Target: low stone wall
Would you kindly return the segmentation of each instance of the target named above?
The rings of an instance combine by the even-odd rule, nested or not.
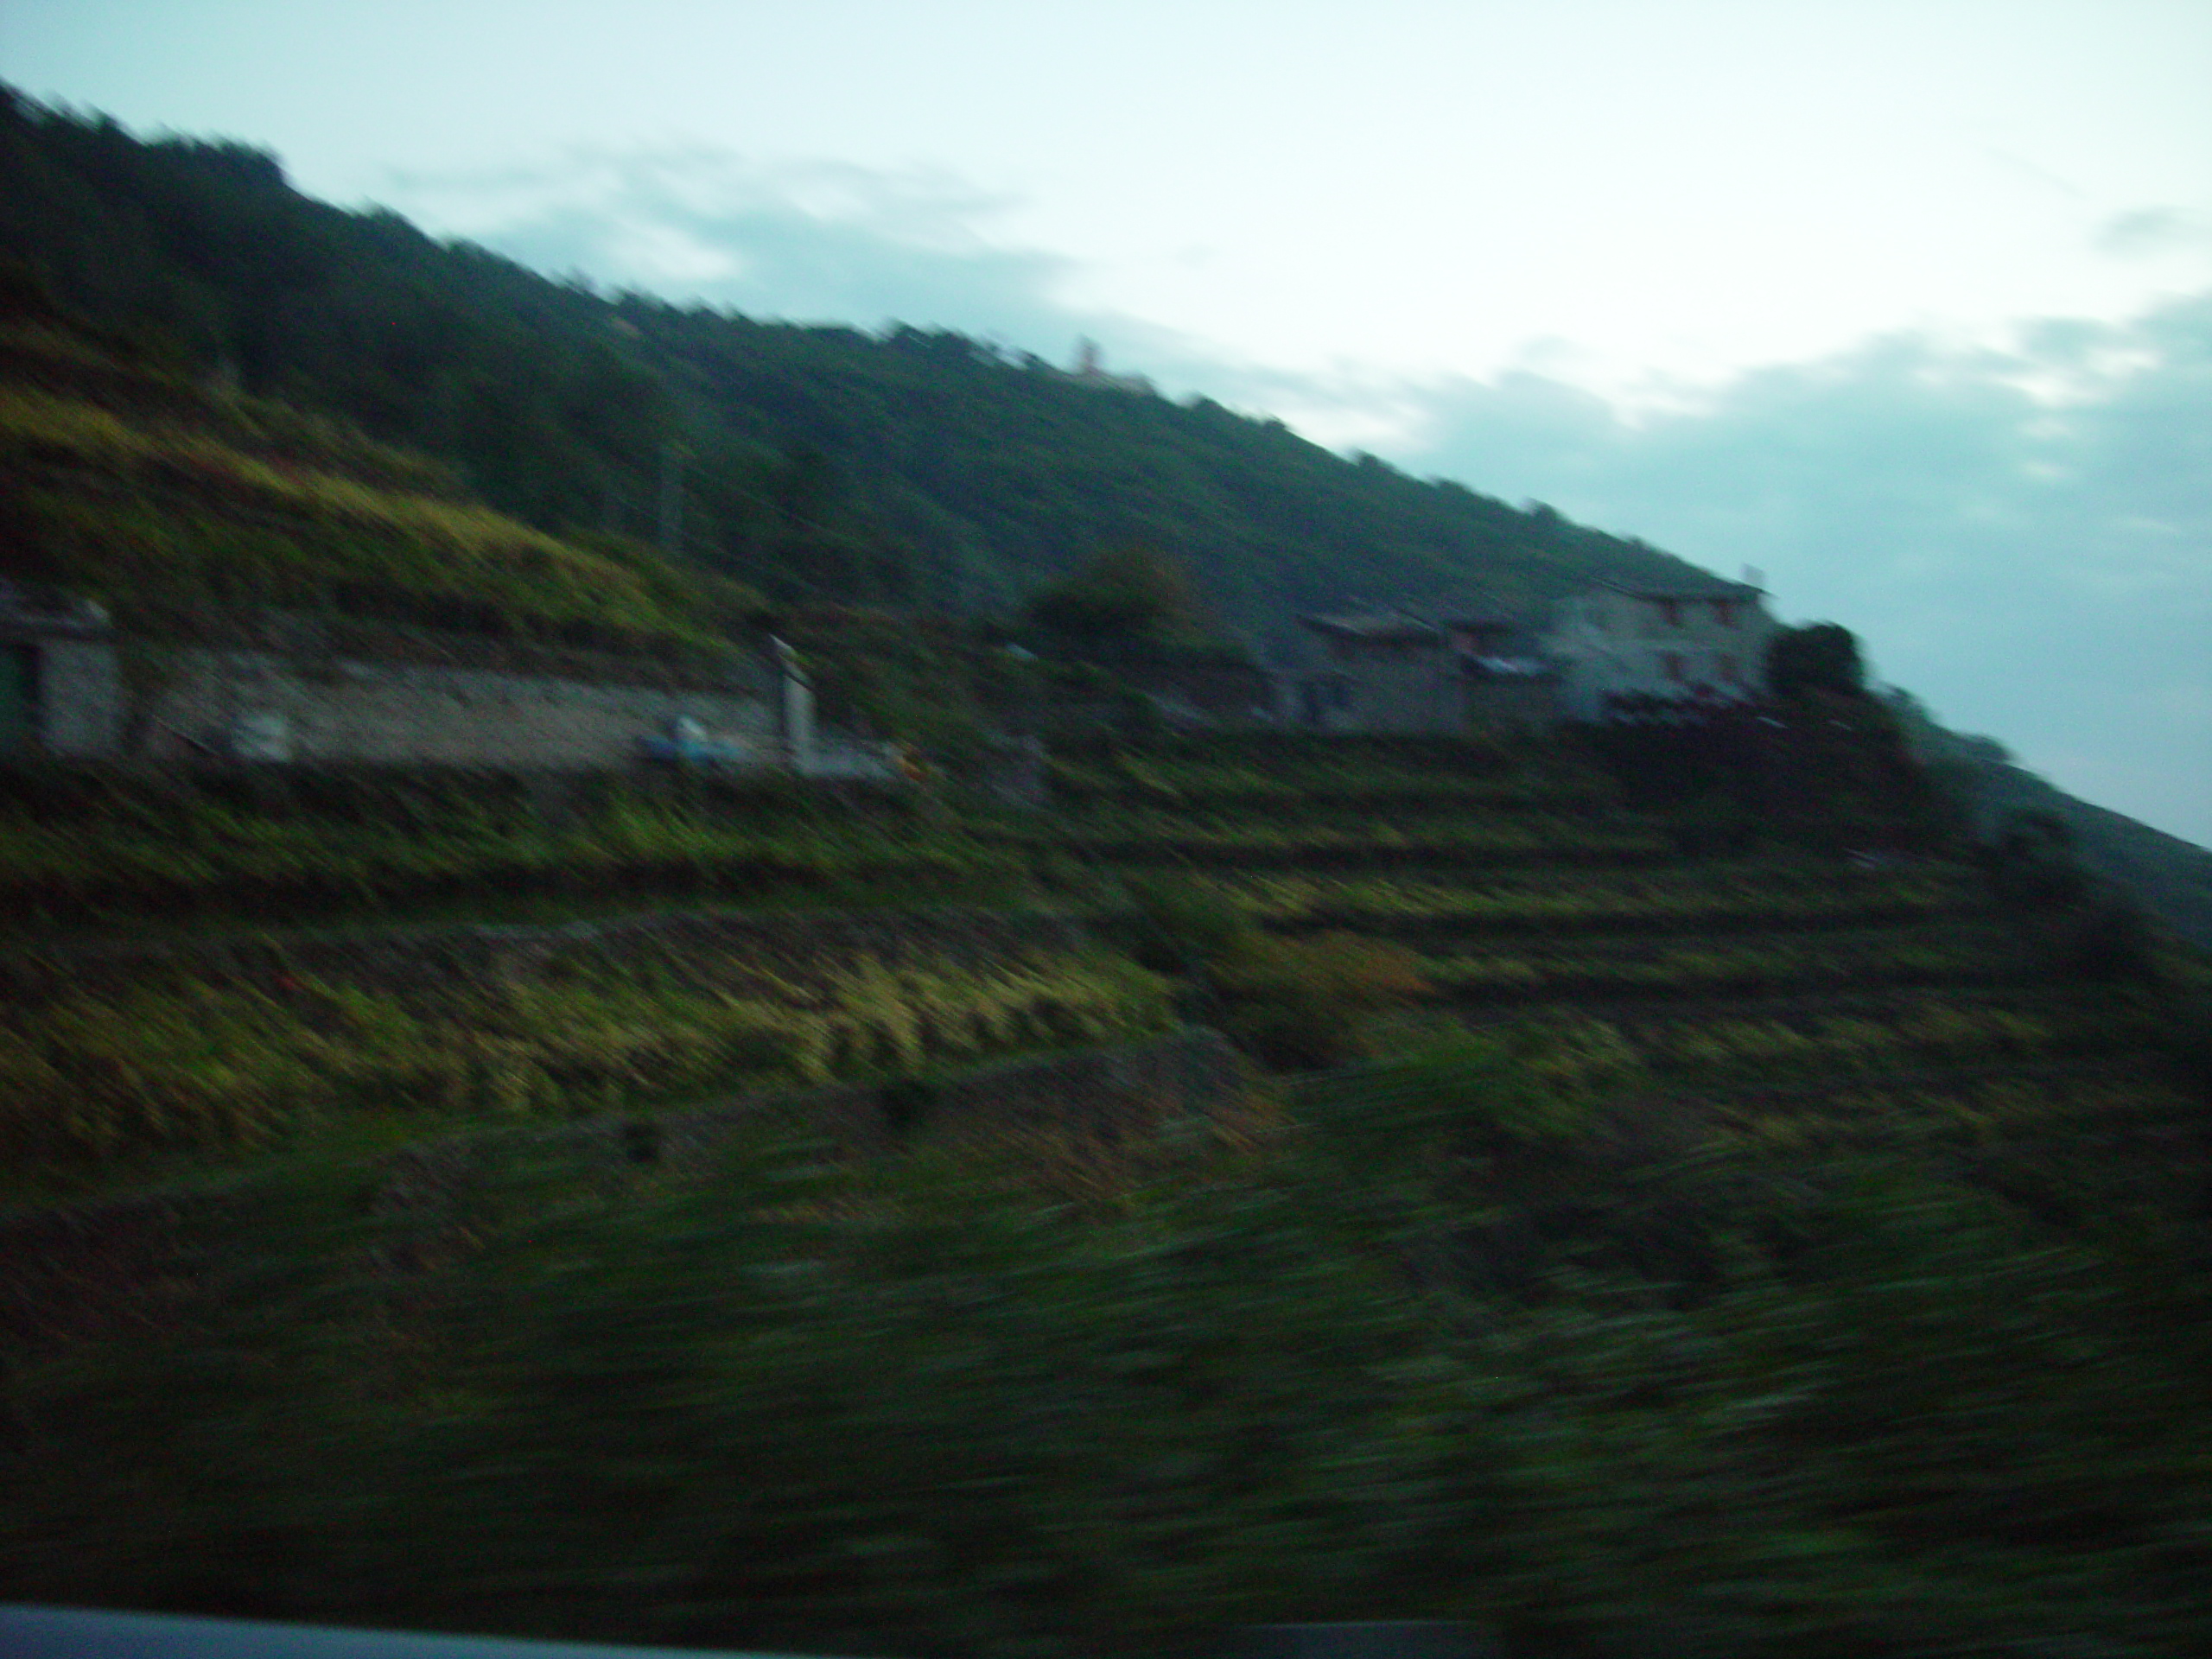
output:
[[[920,1135],[932,1141],[988,1141],[1024,1130],[1071,1129],[1113,1141],[1141,1135],[1167,1119],[1209,1115],[1233,1102],[1244,1084],[1241,1061],[1219,1033],[1195,1028],[1139,1043],[1032,1056],[938,1077],[838,1085],[801,1093],[750,1096],[680,1112],[454,1136],[390,1154],[369,1181],[371,1215],[410,1219],[405,1248],[383,1240],[378,1259],[386,1271],[415,1271],[465,1250],[467,1242],[441,1221],[465,1201],[493,1147],[524,1143],[584,1173],[614,1180],[643,1173],[681,1173],[705,1164],[734,1135],[772,1114],[830,1141],[849,1157],[879,1155]],[[256,1183],[245,1175],[227,1191],[123,1198],[0,1216],[0,1358],[173,1325],[256,1208]]]
[[[694,721],[709,741],[772,766],[781,755],[774,709],[767,698],[750,688],[703,689],[579,680],[484,668],[342,658],[302,658],[270,652],[194,647],[179,652],[149,699],[137,758],[158,761],[212,752],[265,760],[582,769],[619,767],[635,760],[647,737],[666,738],[677,720]]]

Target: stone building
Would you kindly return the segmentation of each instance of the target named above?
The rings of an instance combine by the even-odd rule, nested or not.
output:
[[[1624,703],[1695,708],[1764,696],[1766,649],[1779,625],[1766,607],[1764,589],[1753,583],[1694,576],[1665,583],[1601,582],[1562,604],[1540,644],[1545,655],[1558,665],[1558,704],[1564,718],[1595,721],[1617,717]]]
[[[1464,716],[1457,696],[1456,665],[1445,630],[1402,611],[1378,610],[1359,613],[1299,618],[1309,640],[1305,659],[1287,678],[1285,723],[1322,732],[1375,734],[1456,733]]]
[[[1541,728],[1565,720],[1595,721],[1713,707],[1764,696],[1766,651],[1778,627],[1758,584],[1688,574],[1663,583],[1601,582],[1563,601],[1540,631],[1503,616],[1466,614],[1426,618],[1400,608],[1300,618],[1303,639],[1276,661],[1281,724],[1307,729],[1349,734],[1501,734]]]
[[[1401,610],[1376,610],[1354,614],[1304,617],[1305,648],[1280,666],[1281,722],[1287,726],[1344,734],[1463,735],[1541,728],[1554,721],[1552,674],[1518,623],[1496,616],[1459,615],[1427,620]]]

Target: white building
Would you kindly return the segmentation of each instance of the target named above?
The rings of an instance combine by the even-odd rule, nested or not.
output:
[[[1608,581],[1563,603],[1541,645],[1560,669],[1558,696],[1560,711],[1568,720],[1597,721],[1618,714],[1618,699],[1653,699],[1694,706],[1746,700],[1764,695],[1766,648],[1780,626],[1766,608],[1764,589],[1750,583],[1694,578],[1664,586]]]

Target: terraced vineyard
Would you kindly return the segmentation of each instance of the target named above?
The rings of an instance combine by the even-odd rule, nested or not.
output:
[[[1221,880],[1224,895],[1269,926],[1290,930],[1343,927],[1408,938],[1455,940],[1529,933],[1671,931],[1706,934],[1914,923],[1973,915],[1980,902],[1973,873],[1961,867],[1936,865],[1875,873],[1810,860],[1750,859],[1703,864],[1679,863],[1643,874],[1593,874],[1572,867],[1571,849],[1544,865],[1517,861],[1515,866],[1345,874],[1332,877],[1242,876]],[[1385,847],[1376,863],[1391,862]]]
[[[722,948],[620,960],[582,951],[541,977],[401,989],[285,973],[267,987],[196,973],[169,973],[124,988],[74,989],[0,1023],[0,1139],[15,1166],[47,1160],[60,1166],[155,1148],[254,1149],[319,1118],[399,1116],[416,1133],[464,1122],[615,1110],[690,1089],[816,1083],[874,1070],[907,1071],[1036,1046],[1115,1040],[1160,1029],[1167,1014],[1162,982],[1117,957],[1033,949],[986,963],[826,957],[770,969],[758,950]]]
[[[1667,858],[1673,849],[1668,837],[1647,826],[1598,817],[1548,811],[1473,817],[1432,809],[1389,817],[1332,814],[1290,824],[1253,821],[1237,813],[1211,807],[1183,811],[1156,806],[1099,805],[1067,813],[1048,830],[1008,837],[1034,845],[1058,845],[1132,863],[1198,863],[1236,868],[1326,868],[1395,867],[1649,863]]]
[[[1765,847],[1721,858],[1686,856],[1696,813],[1627,808],[1604,772],[1560,747],[1519,753],[1466,745],[1185,739],[1166,753],[1090,757],[1056,770],[1065,811],[1029,836],[1144,882],[1176,866],[1189,887],[1278,939],[1364,938],[1399,947],[1393,970],[1418,990],[1419,1013],[1376,1027],[1370,1046],[1449,1027],[1542,1026],[1625,1057],[1654,1110],[1691,1116],[1719,1137],[1897,1137],[1901,1122],[1967,1141],[2029,1125],[2180,1110],[2148,1052],[2158,1041],[2156,1016],[2136,988],[2056,981],[1963,855]]]

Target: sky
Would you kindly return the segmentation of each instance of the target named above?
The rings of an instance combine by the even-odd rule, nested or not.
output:
[[[44,100],[106,111],[137,130],[238,137],[276,150],[301,188],[348,206],[378,204],[551,272],[795,320],[946,327],[1067,362],[1080,335],[1102,342],[1109,366],[1287,421],[1318,441],[1643,538],[1726,575],[1757,566],[1784,617],[1852,626],[1884,678],[1910,689],[1955,728],[1994,734],[2062,787],[2204,845],[2212,835],[2212,6],[2196,0],[1116,0],[1113,5],[976,0],[8,0],[0,8],[0,78]]]

